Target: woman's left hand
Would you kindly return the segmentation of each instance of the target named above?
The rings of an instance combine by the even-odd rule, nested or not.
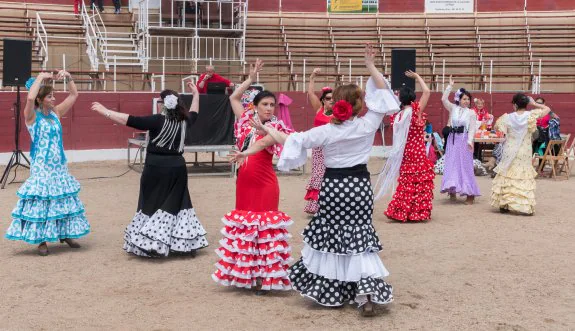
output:
[[[71,74],[64,70],[60,70],[56,76],[58,80],[62,80],[66,78],[71,78]]]
[[[256,128],[256,130],[264,132],[268,133],[267,132],[267,130],[265,126],[261,121],[256,112],[255,116],[252,117],[249,122],[252,127]]]
[[[369,65],[374,64],[376,56],[376,52],[372,45],[369,43],[367,43],[365,47],[365,61],[366,65]]]
[[[195,95],[199,94],[199,92],[197,88],[196,84],[195,84],[191,81],[190,80],[187,84],[188,87],[191,91],[193,95]]]

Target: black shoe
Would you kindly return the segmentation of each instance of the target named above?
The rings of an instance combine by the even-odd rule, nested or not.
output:
[[[49,253],[49,251],[46,243],[43,243],[38,246],[38,254],[41,256],[47,256]]]
[[[60,243],[65,243],[71,248],[81,248],[81,245],[75,241],[76,240],[69,238],[65,238],[67,239],[62,239],[61,238]]]

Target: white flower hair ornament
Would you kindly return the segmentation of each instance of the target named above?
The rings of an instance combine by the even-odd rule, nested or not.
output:
[[[460,102],[461,97],[463,93],[465,90],[462,88],[460,88],[455,94],[454,99],[455,101]]]
[[[164,98],[164,107],[167,109],[172,110],[176,108],[178,104],[178,97],[172,94],[170,94]]]

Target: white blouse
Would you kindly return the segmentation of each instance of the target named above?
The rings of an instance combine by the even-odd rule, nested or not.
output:
[[[285,171],[299,167],[305,164],[307,160],[307,149],[323,146],[324,163],[327,168],[343,168],[350,167],[360,164],[367,164],[373,144],[375,134],[384,116],[400,111],[400,104],[390,88],[389,82],[385,81],[387,89],[377,89],[374,83],[370,77],[366,86],[365,103],[369,111],[362,117],[356,117],[348,120],[338,125],[331,123],[302,132],[294,133],[288,136],[278,163],[278,169]]]
[[[452,85],[449,85],[444,92],[442,96],[442,102],[445,108],[450,112],[450,116],[448,124],[450,123],[452,127],[457,127],[461,126],[465,127],[465,132],[468,132],[468,143],[472,144],[474,140],[474,136],[476,131],[478,127],[477,123],[477,117],[474,111],[468,108],[464,108],[454,104],[449,101],[449,95],[452,89]]]

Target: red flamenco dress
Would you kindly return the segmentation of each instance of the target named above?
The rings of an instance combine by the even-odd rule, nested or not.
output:
[[[262,290],[289,290],[291,287],[287,272],[291,260],[290,247],[287,241],[290,236],[286,228],[293,223],[289,216],[278,210],[279,200],[279,185],[272,163],[273,155],[281,154],[282,145],[275,145],[248,157],[238,171],[236,186],[236,208],[224,216],[222,220],[224,227],[221,231],[224,237],[220,242],[220,246],[216,251],[220,258],[216,265],[217,269],[211,277],[217,282],[226,286],[233,286],[245,288],[257,287],[259,279]],[[236,124],[235,132],[238,149],[243,150],[251,142],[262,139],[249,124],[249,120],[255,113],[251,110],[247,110]],[[290,129],[274,117],[270,122],[273,127],[282,132],[291,133]]]
[[[398,178],[398,184],[392,200],[384,213],[388,218],[404,222],[409,221],[422,221],[429,220],[431,217],[434,183],[435,174],[433,170],[433,164],[426,155],[426,151],[423,132],[425,124],[426,114],[422,113],[421,121],[418,117],[420,111],[418,102],[412,103],[413,112]],[[391,122],[394,123],[395,115]]]
[[[319,208],[318,200],[319,198],[319,194],[325,171],[323,149],[320,147],[312,149],[312,171],[311,176],[306,188],[307,192],[304,198],[307,202],[304,211],[309,214],[315,214]],[[322,126],[331,122],[332,116],[325,115],[323,107],[317,113],[314,120],[314,127]]]

